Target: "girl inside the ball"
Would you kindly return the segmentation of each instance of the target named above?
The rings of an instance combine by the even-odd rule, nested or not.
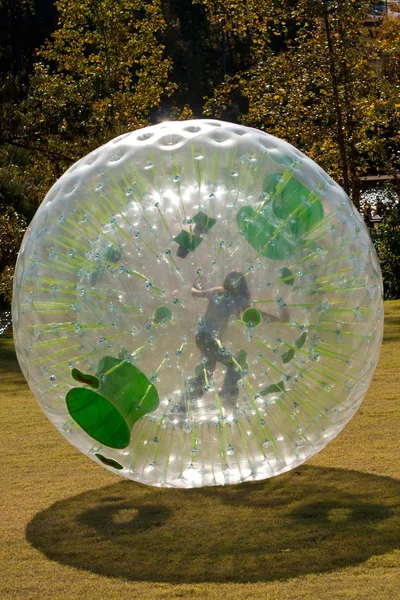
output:
[[[242,377],[242,373],[246,368],[246,352],[242,349],[233,357],[225,351],[222,342],[224,332],[231,318],[241,318],[244,311],[250,307],[252,302],[245,276],[241,271],[232,271],[226,276],[222,286],[206,289],[207,277],[197,278],[193,285],[191,293],[194,298],[206,298],[208,303],[204,317],[200,320],[195,337],[195,343],[201,353],[201,363],[196,369],[196,376],[186,381],[186,392],[181,401],[181,408],[185,410],[186,400],[188,396],[194,400],[202,396],[209,386],[217,364],[221,363],[226,369],[223,385],[218,395],[224,399],[235,402],[239,393],[238,382]],[[278,321],[285,322],[289,320],[288,308],[284,305],[279,316],[258,310],[261,316],[269,321]]]

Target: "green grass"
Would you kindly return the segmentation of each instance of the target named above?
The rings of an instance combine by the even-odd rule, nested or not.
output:
[[[379,364],[363,406],[340,435],[308,463],[290,473],[265,481],[229,487],[182,491],[150,488],[116,477],[84,457],[59,435],[35,402],[21,374],[15,358],[11,336],[0,338],[1,492],[0,599],[112,599],[169,600],[175,598],[247,600],[252,598],[288,600],[399,599],[400,488],[399,471],[400,359],[400,301],[386,302],[385,336]]]

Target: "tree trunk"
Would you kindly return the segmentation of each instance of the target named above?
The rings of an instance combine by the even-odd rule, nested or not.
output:
[[[324,21],[328,47],[329,57],[330,72],[333,90],[334,101],[336,116],[337,139],[342,166],[343,187],[348,196],[350,193],[348,160],[346,149],[346,145],[344,133],[344,126],[339,94],[335,52],[333,47],[329,19],[328,6],[327,8],[326,0],[322,0],[323,8],[323,17]]]

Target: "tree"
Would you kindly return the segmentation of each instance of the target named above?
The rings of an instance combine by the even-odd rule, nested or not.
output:
[[[160,35],[160,39],[165,48],[165,53],[173,63],[170,78],[176,85],[176,90],[172,96],[165,99],[160,109],[160,116],[172,119],[185,117],[186,118],[201,117],[205,96],[212,94],[215,82],[221,80],[219,48],[220,38],[219,31],[210,22],[204,6],[200,3],[190,0],[165,0],[162,4],[163,15],[166,25]]]
[[[40,178],[32,164],[32,154],[30,150],[32,139],[28,144],[22,133],[22,120],[23,114],[22,105],[28,94],[29,77],[34,61],[34,49],[41,45],[54,27],[56,14],[51,0],[0,0],[0,204],[7,206],[12,205],[18,212],[30,219],[37,208],[38,200],[35,190],[40,183]]]
[[[58,21],[56,30],[37,53],[28,96],[19,106],[18,115],[6,142],[29,150],[32,154],[35,172],[40,174],[40,188],[36,191],[40,197],[72,162],[111,138],[125,132],[148,124],[154,112],[160,106],[162,98],[172,93],[176,86],[168,80],[172,61],[164,56],[164,48],[157,38],[165,27],[160,0],[57,0]]]
[[[378,31],[376,41],[376,48],[381,62],[380,81],[380,89],[381,97],[385,104],[385,116],[384,120],[385,126],[382,133],[384,149],[384,155],[388,157],[387,172],[394,174],[400,172],[400,18],[385,18]]]
[[[390,91],[385,81],[371,68],[371,59],[378,53],[373,41],[367,34],[363,23],[370,3],[356,0],[300,0],[296,3],[288,1],[278,2],[272,0],[277,10],[267,19],[264,33],[265,43],[258,43],[261,49],[254,64],[244,71],[227,77],[209,101],[206,110],[208,115],[224,116],[232,110],[236,95],[240,93],[248,101],[248,110],[241,113],[240,120],[245,124],[265,130],[294,144],[323,166],[334,178],[340,181],[355,203],[359,204],[360,177],[371,170],[386,171],[393,163],[393,157],[386,152],[388,135],[393,136],[388,108]],[[275,37],[283,38],[283,51],[275,52],[271,40]]]
[[[384,207],[384,220],[378,225],[377,229],[372,229],[370,233],[380,262],[384,287],[384,299],[395,299],[400,298],[400,205],[397,194],[393,188],[388,187],[385,194],[391,199]]]
[[[10,303],[12,295],[12,284],[15,260],[19,249],[26,226],[25,219],[20,215],[11,207],[0,206],[0,238],[1,242],[0,247],[0,298]]]

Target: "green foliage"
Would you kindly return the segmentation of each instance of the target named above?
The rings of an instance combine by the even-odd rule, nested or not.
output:
[[[55,22],[55,8],[50,0],[0,0],[0,157],[0,204],[11,205],[28,219],[32,218],[38,204],[38,198],[43,198],[43,186],[42,167],[39,162],[35,165],[33,159],[38,148],[25,130],[23,104],[29,92],[29,78],[35,58],[35,48],[41,45],[54,28]],[[43,115],[37,114],[34,121],[39,122]]]
[[[26,226],[24,218],[20,215],[11,207],[5,207],[0,205],[0,238],[1,242],[0,247],[0,298],[7,302],[11,302],[14,267],[16,258],[22,239]]]
[[[314,2],[310,0],[248,0],[245,4],[237,0],[221,3],[214,0],[121,0],[55,0],[58,21],[51,37],[36,53],[36,59],[28,90],[26,72],[29,65],[28,55],[10,29],[0,67],[12,57],[12,71],[8,72],[3,90],[0,143],[13,144],[30,152],[33,166],[25,172],[31,195],[40,198],[72,162],[110,138],[162,118],[201,116],[204,94],[209,95],[204,114],[242,122],[265,130],[289,141],[309,154],[352,194],[354,202],[358,204],[360,176],[371,171],[385,172],[399,168],[400,129],[398,84],[400,35],[399,19],[385,19],[373,40],[365,29],[364,20],[371,2],[350,0]],[[29,18],[43,21],[42,0],[33,3],[18,0],[13,11],[2,10],[10,23],[26,23]],[[17,68],[23,63],[25,71]]]
[[[168,85],[168,75],[172,62],[163,56],[164,49],[156,37],[165,27],[159,1],[121,0],[117,3],[110,0],[59,0],[56,4],[59,12],[58,26],[52,37],[38,53],[39,61],[35,67],[32,101],[37,100],[49,114],[49,133],[65,134],[67,140],[83,130],[98,138],[101,130],[104,138],[147,124],[151,110],[160,103],[161,94],[172,92],[173,86]]]
[[[384,286],[384,299],[400,299],[400,204],[396,203],[386,210],[383,222],[379,224],[378,228],[371,231],[371,235],[380,263]]]
[[[204,97],[212,95],[215,82],[219,82],[221,78],[221,60],[219,48],[221,37],[221,28],[211,23],[205,8],[201,3],[189,0],[164,0],[161,5],[166,26],[158,37],[165,48],[165,54],[171,60],[172,66],[170,78],[176,85],[173,96],[164,100],[157,117],[175,119],[201,117],[204,101]]]
[[[2,121],[6,124],[3,142],[27,149],[30,153],[39,181],[35,187],[35,193],[40,198],[71,163],[113,137],[148,124],[155,109],[159,107],[163,98],[171,94],[177,86],[168,80],[173,62],[164,55],[164,47],[159,40],[159,36],[166,26],[161,9],[161,0],[128,0],[57,0],[58,24],[51,37],[36,53],[36,60],[29,82],[29,94],[21,100],[17,97],[3,112]]]
[[[262,129],[294,144],[315,160],[343,186],[357,205],[359,200],[359,178],[372,170],[385,173],[399,167],[398,106],[397,70],[398,50],[396,43],[400,35],[400,22],[392,23],[390,28],[382,31],[380,42],[377,46],[365,30],[364,21],[371,3],[348,0],[336,2],[301,0],[295,3],[288,0],[278,2],[260,2],[258,15],[263,24],[260,32],[252,36],[254,62],[232,76],[227,76],[206,104],[206,114],[229,119],[238,112],[238,94],[247,101],[247,109],[240,112],[239,118],[244,124]],[[373,62],[379,59],[384,48],[388,70],[380,73],[373,70]],[[283,45],[283,51],[277,52],[273,43],[278,37]],[[396,42],[386,43],[387,39],[395,38]],[[243,15],[238,13],[237,19],[244,19]],[[250,30],[252,19],[250,15],[248,23]]]

